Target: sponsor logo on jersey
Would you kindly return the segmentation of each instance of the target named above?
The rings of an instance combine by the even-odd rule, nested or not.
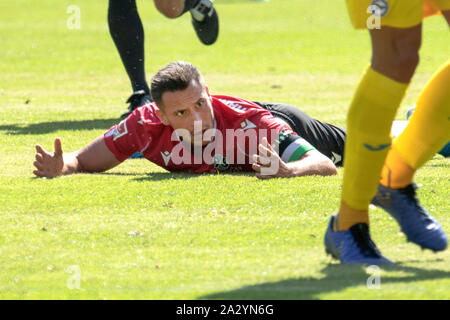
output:
[[[171,153],[168,151],[163,151],[165,152],[161,152],[161,155],[163,159],[166,166],[168,166],[169,161],[170,163]]]
[[[387,14],[389,10],[389,6],[388,1],[384,0],[373,0],[370,7],[372,15],[376,17],[385,17]]]
[[[245,107],[241,105],[230,100],[222,99],[220,99],[218,100],[230,107],[238,111],[244,112],[247,111],[247,107]]]

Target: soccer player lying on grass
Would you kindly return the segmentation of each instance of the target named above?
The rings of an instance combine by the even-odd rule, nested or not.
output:
[[[255,171],[259,178],[289,177],[309,175],[333,175],[337,173],[335,165],[342,165],[345,133],[342,129],[311,118],[296,108],[286,105],[250,102],[240,98],[218,95],[211,95],[200,72],[191,64],[184,62],[175,62],[169,64],[155,75],[151,84],[151,92],[155,101],[138,108],[123,121],[109,129],[106,133],[79,150],[68,154],[63,154],[60,138],[55,140],[53,154],[46,151],[40,146],[36,146],[37,151],[34,174],[39,177],[53,177],[83,172],[101,172],[111,169],[139,151],[145,158],[169,171],[179,171],[197,173],[224,171]]]

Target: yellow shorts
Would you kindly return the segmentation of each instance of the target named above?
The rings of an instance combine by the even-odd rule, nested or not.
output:
[[[350,18],[354,27],[358,29],[362,29],[367,28],[367,24],[368,20],[371,20],[372,13],[368,13],[368,9],[371,4],[377,4],[381,15],[380,20],[382,26],[389,26],[399,28],[407,28],[415,26],[421,23],[424,17],[436,14],[441,11],[450,10],[450,0],[346,0]]]

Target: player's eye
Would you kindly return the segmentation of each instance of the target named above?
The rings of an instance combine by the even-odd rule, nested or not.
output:
[[[196,104],[197,107],[201,107],[204,106],[204,102],[205,104],[204,100],[199,100]]]
[[[180,110],[176,112],[176,115],[179,116],[183,116],[185,114],[185,110]]]

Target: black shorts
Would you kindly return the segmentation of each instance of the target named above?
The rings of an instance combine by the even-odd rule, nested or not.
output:
[[[279,103],[258,102],[254,102],[267,110],[274,116],[283,120],[290,125],[293,131],[313,145],[317,150],[332,160],[336,166],[343,166],[344,156],[344,148],[346,137],[346,133],[344,129],[335,126],[327,123],[324,123],[312,118],[298,108],[291,105]]]

